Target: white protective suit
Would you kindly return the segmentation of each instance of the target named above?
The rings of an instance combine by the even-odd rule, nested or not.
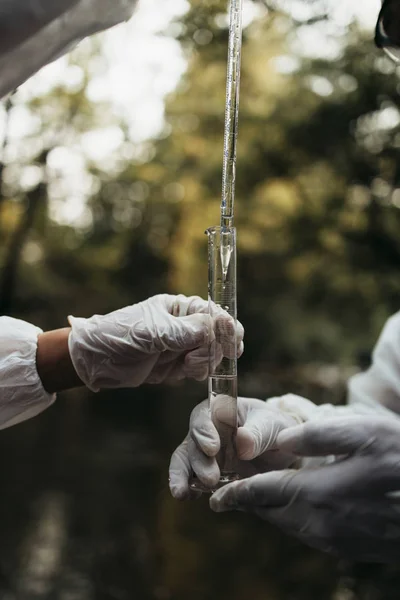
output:
[[[137,0],[0,0],[0,98],[11,92],[42,67],[69,51],[80,42],[83,38],[111,27],[130,18],[133,13]]]
[[[55,399],[55,395],[47,393],[44,389],[36,368],[37,337],[43,331],[27,322],[7,317],[0,317],[0,429],[11,426],[36,415],[51,405]]]

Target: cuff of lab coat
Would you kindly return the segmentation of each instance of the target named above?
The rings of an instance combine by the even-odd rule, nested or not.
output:
[[[37,371],[36,363],[37,343],[38,335],[42,333],[41,329],[23,321],[8,317],[0,317],[0,429],[6,428],[33,417],[45,410],[55,401],[55,394],[49,394],[44,388]]]

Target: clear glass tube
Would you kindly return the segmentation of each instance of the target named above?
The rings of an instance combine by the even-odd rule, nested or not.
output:
[[[220,480],[214,490],[231,481],[238,479],[235,467],[236,457],[235,442],[237,429],[237,346],[236,323],[237,318],[236,279],[236,228],[214,227],[207,230],[208,238],[208,290],[210,315],[216,324],[215,335],[210,344],[209,353],[209,406],[211,418],[220,436],[220,450],[217,456],[217,460],[220,470]],[[226,321],[217,318],[221,313],[221,308],[231,316],[233,321],[230,327],[226,327]],[[204,487],[197,478],[193,477],[191,484],[192,488],[210,492],[211,490]]]
[[[220,436],[221,446],[217,459],[221,472],[220,485],[236,479],[235,462],[236,458],[235,443],[237,427],[237,340],[236,331],[237,309],[236,278],[236,229],[232,227],[228,228],[215,227],[208,230],[208,251],[209,279],[208,283],[209,307],[210,315],[214,317],[221,308],[230,314],[234,322],[234,326],[231,331],[216,331],[216,339],[210,344],[209,385],[209,402],[211,417]]]
[[[218,487],[239,478],[235,470],[235,443],[237,427],[237,347],[236,330],[237,310],[236,287],[236,230],[233,226],[236,170],[236,151],[238,131],[242,33],[242,0],[230,0],[230,17],[225,119],[222,195],[221,204],[221,226],[208,229],[209,296],[209,308],[211,317],[222,308],[232,316],[234,326],[228,331],[216,331],[216,336],[210,345],[209,358],[209,405],[211,417],[220,436],[221,448],[217,458],[221,474]],[[191,482],[192,488],[208,492],[194,476]]]
[[[227,77],[226,96],[225,119],[224,142],[223,165],[222,193],[221,206],[221,226],[229,227],[233,226],[235,191],[236,169],[236,154],[238,131],[241,63],[242,33],[242,0],[230,0],[230,15],[229,42],[227,66]]]

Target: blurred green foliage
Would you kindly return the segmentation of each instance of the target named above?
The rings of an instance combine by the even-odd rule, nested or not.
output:
[[[396,155],[399,142],[396,104],[398,80],[394,70],[355,29],[350,31],[342,56],[337,61],[298,59],[291,73],[279,73],[279,62],[291,57],[285,40],[290,34],[291,21],[285,21],[286,36],[282,36],[284,15],[275,13],[255,20],[245,31],[238,159],[236,218],[239,240],[239,311],[247,330],[248,345],[242,368],[314,361],[354,363],[359,352],[370,348],[386,316],[396,310],[399,287],[397,275],[400,253],[397,237],[400,197]],[[40,122],[35,131],[24,140],[25,152],[5,161],[1,221],[3,266],[10,253],[15,257],[15,237],[23,224],[18,276],[2,284],[2,312],[40,311],[47,304],[46,315],[38,316],[44,326],[56,326],[70,309],[87,315],[95,308],[100,312],[163,290],[205,294],[205,228],[218,222],[227,32],[220,19],[225,2],[194,2],[178,33],[189,57],[188,71],[167,104],[166,127],[162,136],[137,149],[129,139],[127,124],[100,103],[89,102],[86,94],[87,76],[73,93],[61,86],[23,106]],[[108,126],[119,127],[126,139],[104,169],[86,159],[81,191],[87,198],[86,224],[80,228],[61,226],[49,217],[49,203],[63,202],[56,170],[49,168],[49,156],[65,144],[78,144],[81,132]],[[20,172],[35,166],[41,179],[31,190],[22,189]],[[87,49],[74,57],[83,67],[90,59]],[[17,98],[9,112],[22,110]]]
[[[288,391],[303,393],[318,402],[343,399],[343,377],[368,354],[387,316],[398,309],[400,289],[400,169],[397,156],[400,143],[397,71],[354,26],[349,30],[337,61],[293,57],[288,41],[299,25],[276,9],[256,19],[245,29],[238,157],[236,223],[238,230],[239,316],[246,328],[246,352],[240,363],[240,392],[261,397]],[[96,44],[83,46],[74,53],[70,63],[84,70],[80,84],[72,89],[61,85],[27,103],[16,95],[4,108],[10,120],[27,113],[36,123],[18,146],[5,139],[0,206],[0,310],[48,328],[63,326],[69,312],[81,316],[105,312],[160,292],[206,294],[206,228],[219,221],[227,32],[223,15],[226,3],[219,0],[191,0],[189,13],[170,30],[183,45],[189,66],[176,91],[167,100],[165,129],[158,138],[137,146],[130,139],[127,123],[102,103],[91,102],[86,94]],[[166,492],[167,456],[185,432],[189,410],[205,394],[204,387],[188,383],[173,389],[157,388],[105,394],[95,399],[72,394],[41,418],[1,434],[2,454],[14,456],[3,464],[1,530],[5,546],[0,554],[3,596],[9,598],[119,598],[184,599],[273,600],[395,598],[396,576],[374,572],[374,582],[339,576],[333,560],[308,550],[254,520],[241,515],[215,516],[209,512],[205,501],[191,506],[175,503]],[[28,533],[61,521],[66,519],[64,534],[54,534],[53,547],[62,547],[63,568],[55,566],[49,582],[40,588],[40,568],[27,567],[35,547]],[[54,216],[68,199],[55,163],[62,163],[66,147],[73,149],[81,164],[75,193],[87,201],[80,224],[61,225]],[[82,132],[113,126],[123,134],[123,142],[104,164],[90,160],[79,151]]]

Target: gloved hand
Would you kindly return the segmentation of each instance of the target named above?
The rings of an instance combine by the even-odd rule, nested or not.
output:
[[[303,398],[289,394],[280,398],[275,398],[266,403],[258,399],[238,398],[238,428],[236,446],[238,458],[236,466],[237,473],[242,477],[248,477],[257,473],[284,468],[294,463],[296,458],[293,454],[277,451],[276,441],[279,431],[303,422],[301,414],[308,411],[313,404]],[[169,472],[171,493],[177,499],[186,499],[199,497],[199,493],[190,489],[189,482],[193,471],[205,487],[213,488],[219,480],[220,473],[216,459],[220,444],[219,435],[211,419],[208,400],[200,404],[192,411],[189,432],[186,438],[175,451],[171,459]]]
[[[248,479],[230,484],[219,490],[211,497],[210,504],[214,511],[238,510],[252,513],[277,525],[288,533],[297,537],[309,545],[351,560],[387,562],[400,559],[400,425],[398,421],[383,417],[353,417],[311,422],[286,430],[279,434],[276,445],[282,451],[300,456],[319,456],[336,455],[337,459],[334,463],[316,468],[303,468],[299,470],[283,470],[255,476]]]
[[[208,312],[208,303],[199,297],[176,296],[163,294],[104,316],[96,315],[88,319],[68,317],[72,329],[69,338],[69,349],[72,362],[77,373],[84,384],[94,392],[102,388],[135,387],[145,383],[157,383],[190,377],[199,380],[205,379],[208,374],[208,341],[215,341],[219,349],[219,360],[230,352],[232,336],[235,332],[233,319],[223,309],[215,309],[212,324]],[[243,328],[238,322],[236,331],[238,344],[237,351],[239,357],[243,351]]]

